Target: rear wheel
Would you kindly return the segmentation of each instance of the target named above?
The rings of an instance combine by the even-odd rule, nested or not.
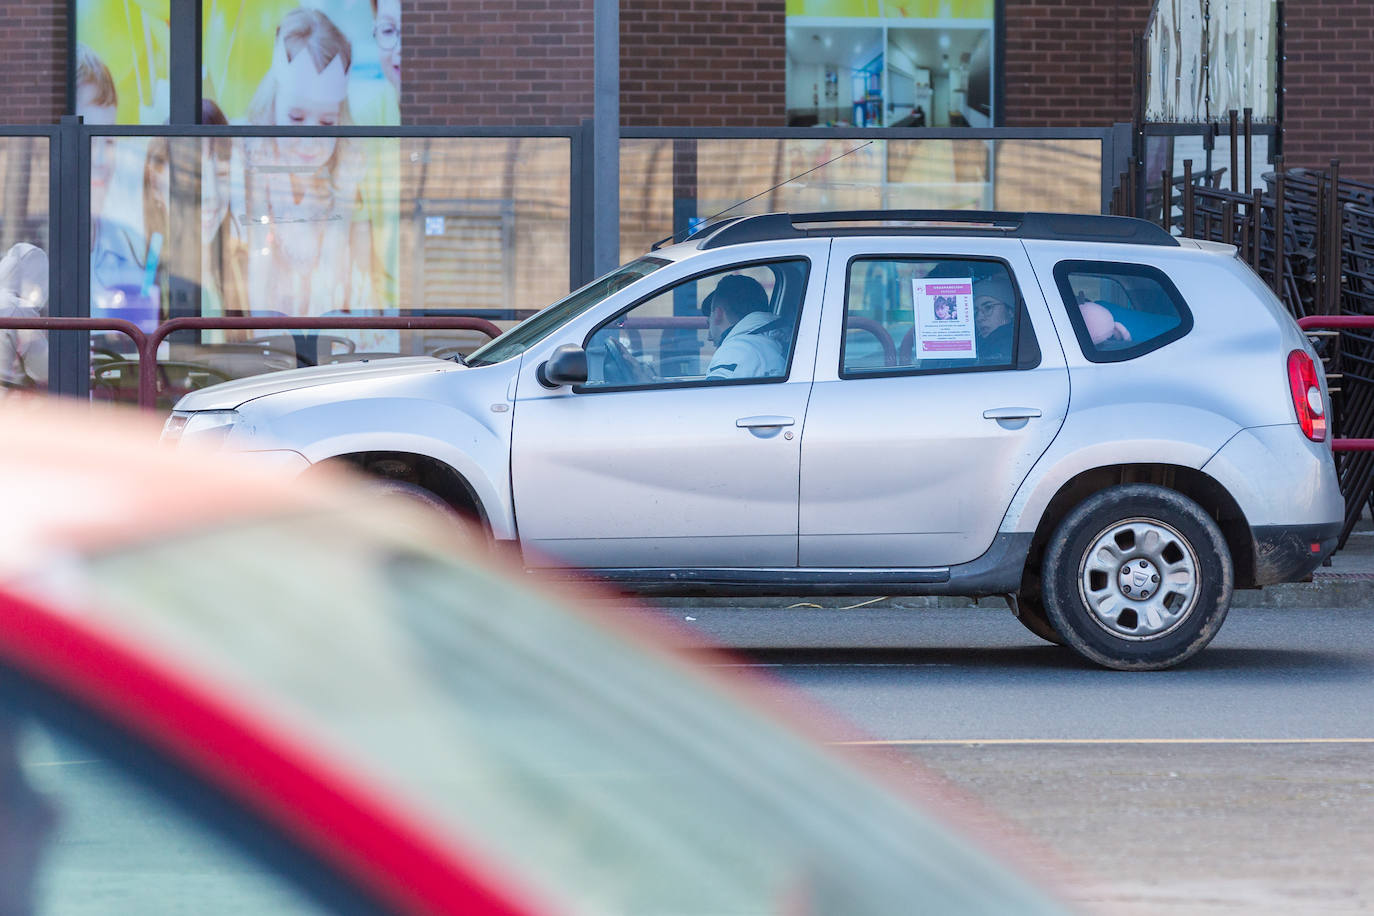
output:
[[[1071,648],[1100,665],[1121,670],[1158,670],[1178,664],[1207,646],[1224,621],[1232,596],[1234,573],[1229,549],[1216,522],[1193,500],[1166,488],[1148,484],[1125,484],[1102,490],[1080,504],[1060,523],[1047,549],[1042,570],[1043,599],[1049,622]]]

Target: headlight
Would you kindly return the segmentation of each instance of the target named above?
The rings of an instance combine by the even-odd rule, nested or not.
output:
[[[213,411],[174,412],[164,425],[161,440],[167,443],[189,443],[199,446],[212,448],[222,446],[239,419],[239,414],[233,410],[217,410]]]

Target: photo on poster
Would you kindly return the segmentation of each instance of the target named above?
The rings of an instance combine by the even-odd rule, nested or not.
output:
[[[72,112],[89,124],[162,124],[168,121],[170,98],[170,41],[169,0],[76,0],[74,11],[75,42],[71,44],[73,56]]]
[[[914,355],[916,359],[973,359],[977,356],[972,297],[973,278],[943,278],[938,280],[912,279],[916,324],[915,347]]]
[[[402,0],[203,0],[202,89],[204,97],[213,101],[229,123],[268,126],[399,125],[402,57]]]

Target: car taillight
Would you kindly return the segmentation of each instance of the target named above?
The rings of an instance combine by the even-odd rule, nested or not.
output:
[[[1327,433],[1327,424],[1318,370],[1308,353],[1302,350],[1294,350],[1289,355],[1287,363],[1289,385],[1298,419],[1305,435],[1311,440],[1317,442],[1325,441]]]

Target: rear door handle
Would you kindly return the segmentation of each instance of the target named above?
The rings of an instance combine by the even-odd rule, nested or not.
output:
[[[984,419],[1001,420],[1013,420],[1035,418],[1041,417],[1042,413],[1040,409],[1028,407],[1003,407],[983,411]]]
[[[795,424],[795,420],[791,417],[771,415],[756,416],[741,418],[736,421],[736,427],[750,429],[758,428],[791,426]]]

